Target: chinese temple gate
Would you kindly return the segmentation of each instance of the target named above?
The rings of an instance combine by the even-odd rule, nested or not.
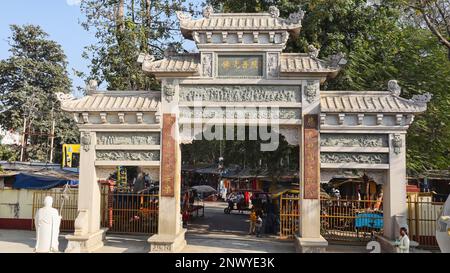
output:
[[[402,98],[396,81],[389,81],[388,91],[320,91],[321,84],[337,75],[343,62],[342,55],[338,54],[323,60],[318,58],[318,50],[310,46],[307,53],[283,53],[288,38],[299,36],[304,13],[300,10],[286,18],[280,18],[277,7],[271,7],[267,13],[246,14],[214,13],[211,7],[205,7],[202,18],[196,20],[181,12],[177,13],[182,34],[187,39],[195,41],[199,53],[178,53],[170,47],[161,61],[143,53],[139,58],[143,70],[161,81],[162,91],[119,91],[97,92],[94,85],[85,97],[78,99],[60,95],[63,110],[71,113],[78,124],[81,134],[80,194],[78,202],[79,215],[76,221],[74,235],[68,236],[69,247],[80,247],[82,251],[91,251],[103,245],[104,231],[100,227],[100,193],[97,181],[104,179],[114,166],[143,166],[160,184],[158,233],[149,238],[152,252],[178,252],[186,245],[185,234],[181,221],[180,208],[181,143],[190,143],[200,135],[209,140],[211,136],[227,135],[230,129],[240,125],[255,128],[271,127],[267,136],[282,134],[291,145],[300,145],[300,230],[296,237],[296,244],[300,252],[321,252],[328,244],[320,234],[320,183],[348,170],[362,170],[382,183],[384,191],[384,236],[392,239],[396,228],[406,216],[406,172],[405,135],[416,114],[424,111],[431,95],[427,94],[408,99]],[[226,127],[226,132],[220,132],[219,127]],[[266,150],[277,147],[260,147]]]

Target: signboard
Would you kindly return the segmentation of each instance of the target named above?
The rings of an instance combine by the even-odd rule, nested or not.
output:
[[[259,77],[263,76],[263,56],[259,55],[218,55],[218,76],[225,77]]]
[[[161,196],[166,197],[174,197],[174,191],[176,168],[175,170],[176,160],[177,144],[172,133],[172,129],[175,125],[176,121],[176,116],[171,114],[164,114],[163,117],[162,140],[162,152],[161,185]]]
[[[304,118],[304,199],[319,199],[320,168],[319,155],[319,144],[318,115],[305,115]]]

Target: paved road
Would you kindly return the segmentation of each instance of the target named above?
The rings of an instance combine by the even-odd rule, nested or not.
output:
[[[237,214],[225,215],[222,210],[227,204],[215,202],[216,203],[206,203],[205,216],[193,219],[189,224],[186,239],[189,245],[181,252],[186,253],[281,253],[290,253],[295,252],[294,242],[289,240],[280,240],[273,236],[266,235],[261,238],[248,235],[248,214]],[[146,253],[149,251],[148,236],[140,236],[109,234],[106,238],[105,246],[97,251],[97,253]],[[35,231],[9,230],[0,230],[0,253],[32,253],[35,243]],[[335,245],[331,245],[327,248],[327,252],[336,253],[355,253],[368,252],[364,246]],[[61,234],[60,239],[60,250],[64,250],[67,245],[67,241],[64,236],[66,234]]]
[[[264,235],[261,239],[253,235],[248,235],[249,227],[249,216],[248,212],[241,213],[235,212],[231,214],[224,214],[224,208],[228,205],[223,202],[205,202],[205,217],[194,217],[188,225],[188,231],[186,237],[188,245],[183,251],[185,253],[197,253],[201,252],[216,253],[290,253],[295,252],[294,242],[289,240],[285,241],[276,239],[275,236],[270,236]]]

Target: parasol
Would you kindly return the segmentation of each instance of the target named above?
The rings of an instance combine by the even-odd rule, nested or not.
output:
[[[218,192],[212,187],[207,185],[202,185],[198,186],[194,186],[190,188],[198,192],[199,193],[214,193]]]

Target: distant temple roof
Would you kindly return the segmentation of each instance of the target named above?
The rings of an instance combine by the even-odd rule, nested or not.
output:
[[[304,15],[304,12],[300,10],[299,12],[291,14],[288,19],[279,18],[279,10],[275,7],[270,7],[269,12],[263,13],[221,13],[215,14],[210,6],[207,6],[202,13],[204,18],[198,19],[192,19],[190,15],[181,12],[177,12],[177,16],[180,22],[180,26],[183,36],[188,39],[193,39],[192,33],[196,31],[218,31],[223,30],[232,31],[236,30],[241,31],[287,31],[294,35],[298,35],[302,26],[301,21]]]
[[[58,98],[62,104],[62,110],[70,112],[104,112],[113,111],[117,112],[124,111],[158,111],[160,107],[160,96],[159,92],[139,91],[107,91],[103,92],[96,92],[79,99],[75,99],[74,97],[62,94],[58,94]]]
[[[335,112],[382,113],[416,113],[425,111],[427,107],[427,98],[422,97],[427,95],[416,96],[411,99],[406,99],[387,91],[322,91],[321,96],[321,112],[330,112],[337,113]]]

